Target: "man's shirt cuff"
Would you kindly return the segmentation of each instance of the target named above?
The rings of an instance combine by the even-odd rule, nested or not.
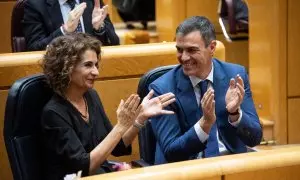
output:
[[[197,122],[194,126],[195,131],[200,141],[203,143],[208,139],[209,135],[205,132],[203,130],[200,126],[199,122]]]
[[[63,35],[66,35],[63,29],[63,26],[61,26],[60,29]]]

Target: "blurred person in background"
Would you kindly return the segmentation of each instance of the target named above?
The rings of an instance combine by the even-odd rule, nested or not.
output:
[[[107,13],[108,9],[107,5],[104,5],[103,0],[26,0],[24,7],[24,12],[23,27],[27,50],[32,51],[41,50],[45,50],[47,46],[54,38],[74,32],[83,32],[94,36],[101,41],[103,45],[107,46],[112,45],[119,45],[120,43],[112,23]]]

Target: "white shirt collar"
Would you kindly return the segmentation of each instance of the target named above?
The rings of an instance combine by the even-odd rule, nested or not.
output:
[[[61,6],[65,4],[67,0],[58,0],[60,5]]]
[[[189,77],[194,88],[198,85],[199,82],[203,81],[203,79],[201,79],[195,76],[189,76]],[[210,72],[206,79],[209,80],[212,84],[213,82],[213,80],[214,66],[212,62],[212,67]]]
[[[66,0],[58,0],[61,7],[63,5],[68,1]],[[75,0],[76,4],[78,4],[80,2],[77,0]]]

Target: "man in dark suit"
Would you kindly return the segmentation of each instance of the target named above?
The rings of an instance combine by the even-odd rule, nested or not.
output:
[[[176,114],[167,116],[163,115],[151,119],[153,131],[157,140],[155,158],[155,164],[218,156],[224,154],[247,152],[247,146],[254,146],[260,143],[262,136],[262,131],[252,98],[247,74],[244,67],[234,64],[222,62],[212,57],[216,48],[216,40],[214,27],[207,18],[200,16],[197,16],[187,19],[178,26],[176,32],[176,39],[177,57],[180,65],[170,71],[152,83],[149,88],[154,90],[157,96],[169,92],[174,93],[177,101],[168,107]]]
[[[27,50],[45,50],[46,46],[56,37],[69,33],[76,32],[84,32],[95,36],[105,45],[119,45],[119,39],[115,32],[114,28],[107,14],[107,6],[102,7],[104,5],[103,1],[95,0],[96,4],[93,0],[27,0],[24,7],[24,32],[27,48]]]
[[[147,29],[147,25],[148,21],[152,21],[155,20],[155,0],[112,0],[113,5],[117,8],[118,13],[123,21],[127,24],[127,28],[131,29],[135,27],[129,22],[136,21],[140,21],[142,24],[144,29]]]

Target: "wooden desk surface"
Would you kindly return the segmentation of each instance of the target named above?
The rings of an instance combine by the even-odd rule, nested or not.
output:
[[[283,146],[275,148],[271,150],[266,150],[258,152],[224,156],[220,157],[187,161],[180,162],[135,169],[125,171],[93,176],[83,178],[84,180],[113,179],[161,179],[218,179],[223,176],[248,172],[254,172],[259,171],[263,173],[265,171],[272,170],[277,171],[277,169],[288,167],[300,167],[300,145],[296,145],[292,146]],[[294,172],[294,168],[290,169]]]

